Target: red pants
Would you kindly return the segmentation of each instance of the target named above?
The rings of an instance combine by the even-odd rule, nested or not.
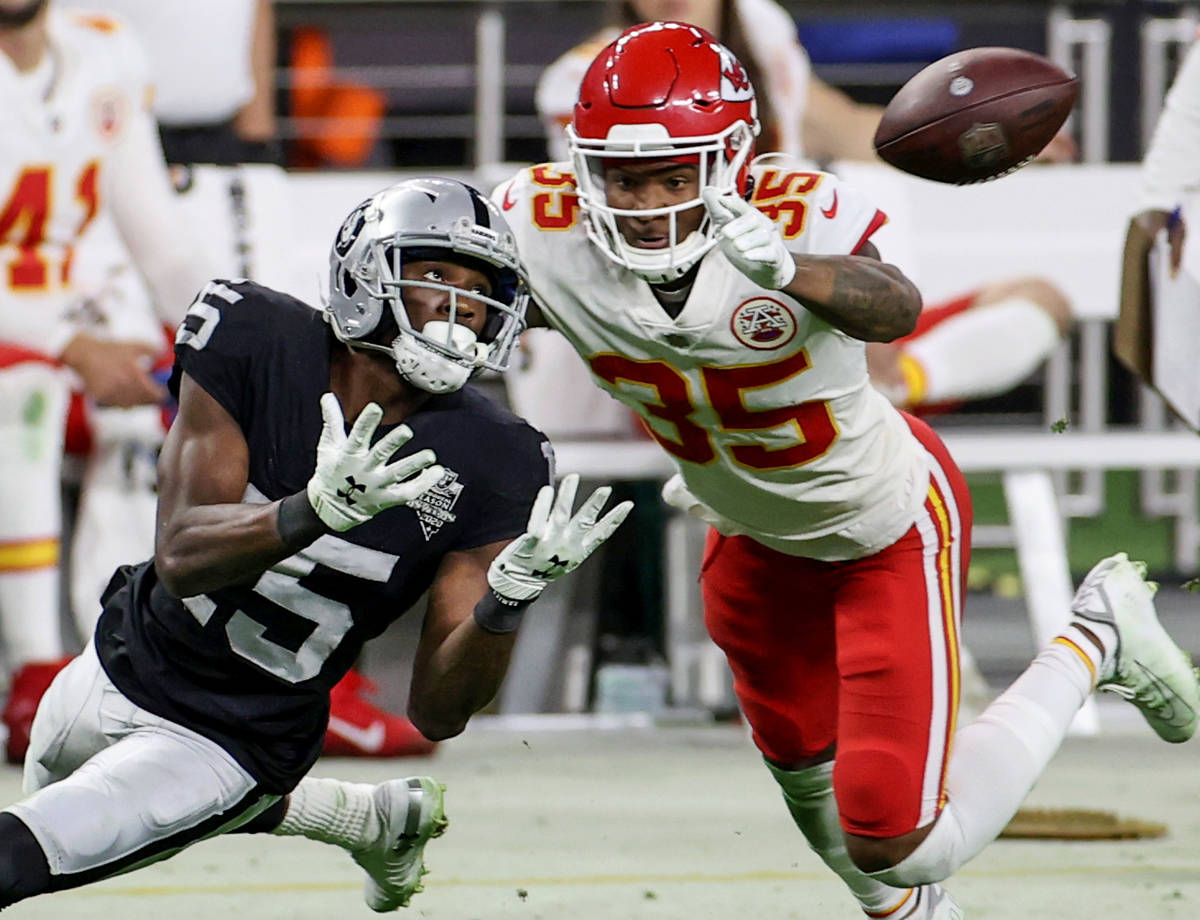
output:
[[[738,697],[759,749],[771,760],[785,767],[810,759],[836,745],[834,788],[844,830],[863,836],[894,837],[933,821],[944,803],[944,779],[959,697],[959,629],[970,543],[971,505],[966,483],[938,437],[925,423],[907,416],[911,429],[930,454],[931,476],[923,514],[899,541],[873,556],[842,562],[825,562],[785,555],[746,538],[710,534],[701,575],[707,629],[729,660]]]

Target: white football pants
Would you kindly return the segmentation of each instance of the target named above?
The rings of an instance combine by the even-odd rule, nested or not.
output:
[[[24,770],[24,790],[29,797],[5,809],[27,825],[44,851],[57,888],[87,883],[167,858],[195,842],[232,830],[273,805],[279,796],[260,794],[254,779],[218,744],[180,725],[146,712],[121,694],[104,673],[92,643],[55,678],[37,711]]]

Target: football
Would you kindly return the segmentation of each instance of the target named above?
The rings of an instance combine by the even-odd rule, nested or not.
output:
[[[980,47],[957,52],[928,65],[903,85],[886,107],[873,139],[876,151],[885,162],[913,175],[940,182],[962,184],[993,179],[1019,168],[1039,153],[1060,129],[1078,97],[1078,79],[1036,53],[1005,47]]]

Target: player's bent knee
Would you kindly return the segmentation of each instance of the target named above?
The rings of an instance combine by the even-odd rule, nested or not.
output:
[[[45,892],[49,889],[50,873],[46,857],[36,839],[27,826],[12,814],[4,812],[0,814],[0,909],[24,899]]]
[[[833,781],[842,827],[849,834],[872,839],[883,839],[899,837],[915,829],[919,820],[920,784],[903,758],[887,749],[843,749],[837,755]]]
[[[952,807],[948,805],[932,823],[890,843],[899,845],[883,865],[862,869],[871,877],[895,887],[911,887],[943,881],[954,873],[981,848],[968,845],[961,825]]]

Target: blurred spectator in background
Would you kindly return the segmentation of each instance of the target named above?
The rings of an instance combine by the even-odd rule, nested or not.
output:
[[[153,106],[166,159],[171,164],[209,163],[276,162],[280,157],[276,134],[275,97],[276,35],[272,0],[211,0],[184,3],[167,0],[70,0],[64,5],[110,13],[129,24],[147,52],[155,95]]]
[[[630,24],[661,19],[685,21],[709,30],[741,59],[752,84],[760,88],[759,116],[764,126],[757,150],[825,163],[838,160],[878,161],[872,141],[883,108],[858,102],[815,76],[791,15],[773,0],[624,0],[613,7],[613,24],[553,62],[539,80],[535,100],[547,134],[552,159],[566,160],[565,126],[569,123],[580,80],[594,54]],[[988,285],[942,304],[927,305],[916,333],[896,343],[869,343],[868,358],[873,383],[896,405],[922,414],[967,400],[999,395],[1019,384],[1045,360],[1072,327],[1072,309],[1065,295],[1047,280],[1030,278]],[[1074,143],[1064,132],[1042,156],[1052,160],[1066,160],[1074,157]],[[560,365],[574,356],[555,359],[548,353],[532,359]],[[526,414],[537,424],[537,412]]]
[[[0,134],[0,253],[5,281],[0,289],[0,519],[0,626],[12,682],[2,721],[8,730],[7,757],[19,762],[28,743],[28,729],[41,694],[64,660],[59,618],[60,486],[65,418],[73,385],[95,406],[144,408],[162,436],[157,412],[166,390],[153,373],[155,361],[168,352],[161,327],[176,324],[205,280],[213,275],[211,260],[179,215],[149,108],[150,91],[144,54],[131,32],[106,16],[50,9],[47,0],[0,0],[0,115],[8,124]],[[118,236],[152,291],[155,314],[143,302],[128,299],[129,266],[113,259],[121,249]],[[100,609],[78,610],[81,634],[88,635]]]
[[[1165,231],[1170,272],[1173,277],[1182,266],[1186,238],[1186,215],[1193,213],[1200,184],[1200,41],[1188,49],[1165,100],[1150,143],[1143,158],[1136,210],[1126,232],[1123,260],[1120,308],[1112,339],[1113,353],[1140,381],[1164,394],[1190,390],[1195,369],[1186,367],[1187,379],[1172,379],[1171,363],[1155,361],[1155,335],[1171,335],[1160,325],[1156,333],[1154,288],[1150,254]],[[1178,416],[1196,427],[1186,410]]]
[[[1152,237],[1165,228],[1169,233],[1172,269],[1178,270],[1182,257],[1186,228],[1181,215],[1184,204],[1200,189],[1200,41],[1189,49],[1166,97],[1163,109],[1143,161],[1138,213],[1134,219]]]

